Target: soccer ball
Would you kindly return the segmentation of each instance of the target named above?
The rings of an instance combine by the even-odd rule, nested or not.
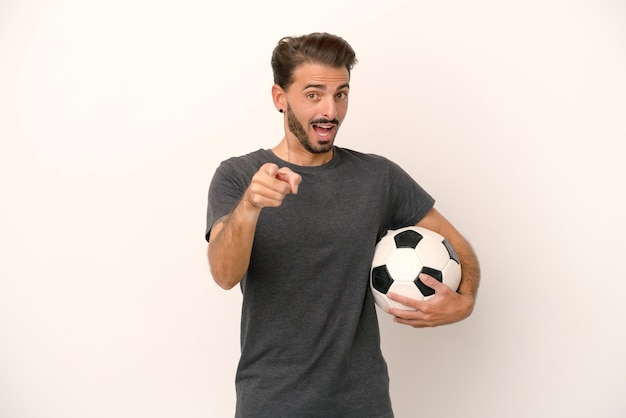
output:
[[[390,291],[418,300],[428,299],[434,295],[434,290],[423,284],[417,275],[424,273],[429,275],[456,291],[460,285],[461,273],[460,259],[448,241],[438,233],[425,228],[411,226],[395,230],[390,230],[376,245],[372,264],[370,285],[376,304],[381,308],[391,307],[409,310],[414,309],[391,300],[385,295]]]

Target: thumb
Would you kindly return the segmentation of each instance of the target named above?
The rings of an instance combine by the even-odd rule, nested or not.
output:
[[[279,169],[277,165],[272,163],[269,163],[265,164],[265,170],[268,175],[273,177],[276,176],[277,173]]]

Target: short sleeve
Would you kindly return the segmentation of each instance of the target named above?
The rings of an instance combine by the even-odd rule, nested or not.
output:
[[[245,180],[237,180],[236,171],[233,165],[227,161],[221,163],[216,170],[209,186],[208,197],[206,226],[205,239],[209,241],[210,232],[212,227],[217,220],[231,212],[241,198],[249,181],[246,184]]]
[[[431,210],[435,202],[434,198],[423,189],[407,172],[394,162],[389,161],[389,198],[392,203],[390,217],[392,229],[416,224]]]

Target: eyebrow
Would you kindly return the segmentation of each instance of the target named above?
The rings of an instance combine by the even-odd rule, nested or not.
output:
[[[310,89],[308,88],[313,88],[321,90],[326,90],[326,86],[322,84],[309,84],[305,86],[303,90]],[[347,83],[340,85],[337,89],[337,91],[347,88],[349,89],[349,83]]]

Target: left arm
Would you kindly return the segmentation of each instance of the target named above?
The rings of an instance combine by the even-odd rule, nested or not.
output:
[[[458,291],[454,291],[430,276],[423,274],[419,276],[422,282],[434,290],[435,294],[430,300],[420,301],[389,292],[387,296],[393,300],[415,309],[415,311],[411,311],[388,307],[387,312],[395,316],[394,321],[415,327],[433,327],[458,322],[468,317],[473,310],[480,280],[480,269],[478,260],[470,244],[443,215],[433,208],[428,213],[416,226],[427,228],[444,236],[456,251],[460,259],[462,268],[462,276]]]

